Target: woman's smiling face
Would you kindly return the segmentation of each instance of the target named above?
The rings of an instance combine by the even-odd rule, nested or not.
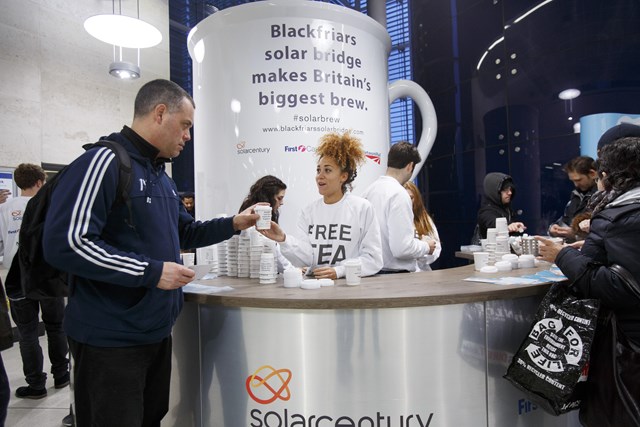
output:
[[[334,158],[326,156],[320,159],[317,165],[316,174],[316,181],[319,193],[323,196],[325,203],[334,203],[340,200],[343,196],[342,185],[348,178],[348,173],[345,171],[341,171],[340,167],[337,163]]]

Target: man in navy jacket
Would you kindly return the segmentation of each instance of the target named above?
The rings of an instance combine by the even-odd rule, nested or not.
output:
[[[100,147],[87,151],[69,166],[58,182],[46,220],[43,244],[46,262],[72,275],[64,323],[73,359],[76,418],[79,426],[158,426],[168,409],[171,362],[171,331],[183,304],[182,287],[192,280],[194,272],[180,264],[180,250],[211,245],[227,239],[240,230],[253,226],[258,218],[252,207],[233,217],[199,222],[187,213],[181,201],[175,184],[165,172],[165,162],[179,155],[189,140],[194,118],[195,105],[192,98],[179,86],[167,80],[155,80],[145,84],[136,95],[132,125],[106,137],[123,145],[130,154],[132,162],[132,182],[130,193],[133,224],[129,223],[129,210],[124,203],[116,204],[119,168],[114,152],[110,148]]]

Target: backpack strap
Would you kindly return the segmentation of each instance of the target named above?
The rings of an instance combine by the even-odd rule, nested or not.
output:
[[[632,273],[622,266],[618,264],[614,264],[609,267],[611,271],[619,277],[630,292],[640,301],[640,285],[635,278]]]
[[[125,220],[125,221],[129,227],[135,229],[132,207],[130,197],[130,192],[132,176],[132,167],[131,158],[126,149],[118,142],[107,140],[100,140],[95,143],[82,145],[85,150],[87,150],[99,146],[107,147],[114,152],[118,161],[119,169],[119,176],[117,190],[118,195],[114,205],[118,203],[122,203],[126,204],[129,214],[129,218]]]

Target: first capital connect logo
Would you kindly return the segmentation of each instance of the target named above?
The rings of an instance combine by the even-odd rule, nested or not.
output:
[[[291,396],[289,388],[289,383],[291,380],[292,374],[289,369],[275,369],[271,366],[267,365],[263,365],[246,379],[246,389],[250,397],[256,402],[262,404],[269,404],[278,399],[285,401],[289,400]]]

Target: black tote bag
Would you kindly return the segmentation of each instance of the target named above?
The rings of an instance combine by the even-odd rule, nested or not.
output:
[[[578,408],[585,392],[591,347],[596,329],[599,309],[599,301],[595,299],[579,299],[570,293],[566,284],[553,284],[539,305],[532,327],[529,333],[514,356],[504,378],[526,393],[529,399],[548,412],[554,415],[559,415]]]

